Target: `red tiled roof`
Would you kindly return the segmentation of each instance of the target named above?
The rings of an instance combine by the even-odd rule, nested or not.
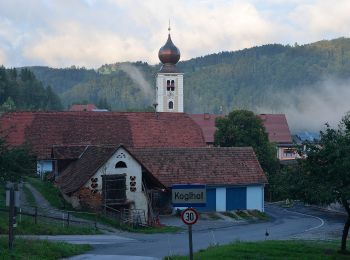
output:
[[[86,145],[66,145],[64,146],[53,146],[52,151],[52,155],[54,159],[78,159],[83,153],[87,147]]]
[[[72,105],[69,110],[72,111],[92,111],[98,108],[93,104],[87,104],[85,105]]]
[[[54,145],[87,145],[91,144],[98,145],[118,145],[122,143],[127,147],[204,147],[205,143],[200,129],[187,114],[181,113],[158,113],[158,117],[152,112],[145,113],[137,112],[101,112],[97,113],[93,112],[15,112],[3,114],[0,119],[0,133],[10,145],[18,145],[28,142],[39,159],[47,159],[51,157],[51,150]]]
[[[73,192],[77,190],[87,182],[96,172],[112,155],[117,149],[115,146],[87,146],[80,159],[70,164],[61,174],[56,180],[56,184],[63,193],[67,194]]]
[[[146,172],[156,178],[157,182],[169,187],[173,184],[177,184],[200,183],[210,185],[238,185],[261,184],[267,183],[267,179],[263,172],[252,148],[250,147],[231,147],[227,148],[132,148],[127,150],[147,170]],[[67,194],[76,191],[88,181],[97,171],[113,154],[118,148],[111,146],[88,146],[80,158],[80,159],[70,164],[56,180],[58,186],[62,192]]]
[[[284,114],[261,114],[259,115],[258,115],[262,120],[269,138],[270,142],[281,143],[292,143],[292,139],[288,124],[286,118]]]
[[[222,117],[222,115],[208,114],[190,114],[190,117],[201,127],[206,144],[207,143],[214,143],[214,135],[216,130],[215,123],[215,119],[219,117]]]
[[[288,125],[286,118],[284,114],[262,114],[258,115],[263,121],[264,126],[268,135],[270,142],[281,143],[292,143],[291,133],[290,133]],[[215,123],[215,119],[222,116],[221,115],[207,114],[193,114],[189,116],[201,127],[203,134],[206,143],[214,143],[214,135],[216,130]]]
[[[180,184],[201,183],[209,185],[234,185],[257,184],[267,183],[267,179],[263,172],[252,148],[250,147],[231,147],[219,148],[147,148],[143,149],[133,148],[129,150],[143,165],[146,169],[158,179],[162,183],[166,186],[170,186],[173,184]]]

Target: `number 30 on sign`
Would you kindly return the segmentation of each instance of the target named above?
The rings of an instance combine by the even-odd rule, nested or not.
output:
[[[196,223],[199,217],[199,216],[196,210],[192,208],[187,208],[182,212],[181,217],[183,222],[188,225],[192,225]]]

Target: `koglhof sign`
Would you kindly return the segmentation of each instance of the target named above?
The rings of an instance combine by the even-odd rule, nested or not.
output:
[[[178,184],[176,185],[172,185],[172,202],[173,206],[182,207],[202,207],[206,206],[206,186],[201,184],[192,184],[186,185]]]

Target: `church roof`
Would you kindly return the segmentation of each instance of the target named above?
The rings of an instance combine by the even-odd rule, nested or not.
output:
[[[30,144],[34,153],[41,159],[50,159],[53,146],[80,145],[118,145],[122,143],[127,147],[203,147],[206,145],[200,129],[186,113],[158,113],[158,116],[151,112],[102,112],[98,113],[94,112],[13,112],[3,114],[0,119],[0,133],[6,140],[9,145],[20,145],[26,142]]]
[[[178,48],[174,45],[171,39],[170,33],[169,33],[167,41],[164,46],[161,47],[158,53],[158,56],[163,65],[162,66],[160,70],[161,73],[177,73],[179,72],[175,64],[179,61],[180,57],[180,52]]]

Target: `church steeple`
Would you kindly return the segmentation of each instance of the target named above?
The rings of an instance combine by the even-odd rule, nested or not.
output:
[[[157,84],[156,88],[157,94],[157,104],[158,102],[157,111],[160,112],[183,112],[183,74],[179,72],[178,68],[175,66],[180,59],[180,50],[176,47],[172,41],[170,33],[170,22],[169,20],[168,34],[168,38],[164,46],[161,47],[159,51],[158,56],[162,64],[161,68],[157,75]]]
[[[170,33],[170,24],[169,22],[168,34],[168,38],[164,46],[160,48],[158,55],[159,58],[163,65],[160,70],[160,72],[178,72],[176,65],[180,58],[180,52],[178,48],[173,44]]]

